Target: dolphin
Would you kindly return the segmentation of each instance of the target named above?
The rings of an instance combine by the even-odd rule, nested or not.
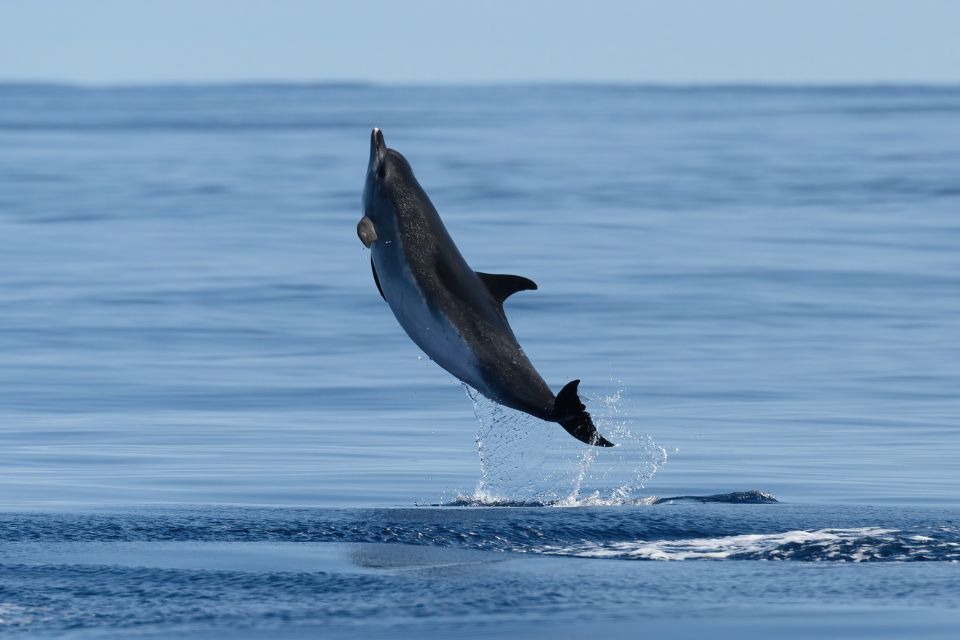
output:
[[[463,382],[498,403],[547,421],[559,423],[568,433],[587,444],[605,447],[615,446],[599,434],[578,395],[579,379],[570,382],[555,396],[522,350],[507,320],[503,306],[505,299],[519,291],[538,289],[534,282],[522,276],[476,272],[470,268],[451,238],[430,199],[417,180],[408,161],[398,151],[387,147],[380,129],[372,129],[370,153],[363,195],[364,214],[356,229],[361,242],[370,249],[373,278],[380,293],[409,337],[435,362]]]

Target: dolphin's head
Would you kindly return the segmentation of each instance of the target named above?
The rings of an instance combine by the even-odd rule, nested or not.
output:
[[[396,214],[395,205],[398,197],[412,185],[418,185],[408,162],[400,153],[386,146],[383,135],[379,128],[374,128],[371,134],[370,153],[363,195],[364,215],[376,223],[380,222],[384,215]]]

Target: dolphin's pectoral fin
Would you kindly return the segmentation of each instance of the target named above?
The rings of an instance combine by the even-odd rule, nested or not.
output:
[[[535,290],[539,287],[531,280],[520,276],[505,274],[491,274],[480,272],[476,272],[496,300],[502,304],[507,297],[519,291],[528,290]]]
[[[371,258],[371,268],[374,280],[375,283],[380,294],[385,301],[385,297],[372,257]]]
[[[579,398],[577,390],[580,380],[574,380],[564,386],[557,396],[554,405],[555,420],[571,435],[586,444],[603,447],[611,447],[615,445],[600,435],[594,424],[590,415]]]

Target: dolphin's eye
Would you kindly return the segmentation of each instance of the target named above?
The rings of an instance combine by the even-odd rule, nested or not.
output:
[[[386,170],[386,166],[385,162],[381,162],[377,170],[377,175],[381,178],[385,177]]]

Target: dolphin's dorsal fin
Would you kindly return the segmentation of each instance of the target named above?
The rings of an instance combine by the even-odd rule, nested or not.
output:
[[[371,258],[371,267],[375,283],[380,294],[385,301],[385,296],[381,285],[379,279],[372,257]]]
[[[539,287],[533,281],[527,278],[515,275],[503,274],[491,274],[480,272],[476,272],[496,300],[502,304],[507,297],[519,291],[528,290],[535,290]]]

